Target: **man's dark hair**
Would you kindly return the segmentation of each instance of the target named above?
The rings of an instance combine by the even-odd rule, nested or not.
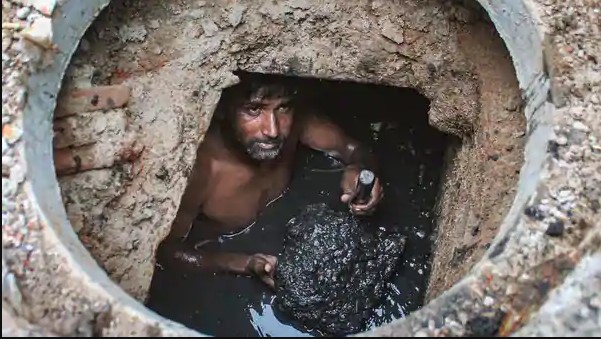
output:
[[[236,92],[236,96],[243,99],[247,99],[254,95],[261,99],[266,98],[293,97],[296,95],[297,90],[291,80],[282,76],[261,74],[255,73],[251,74],[247,73],[242,73],[238,75],[241,82],[231,88],[231,89]]]
[[[259,99],[288,97],[292,98],[290,104],[294,105],[295,98],[297,95],[297,88],[293,82],[288,78],[282,76],[253,73],[240,72],[236,74],[241,81],[237,84],[223,90],[215,115],[216,119],[222,119],[227,117],[228,113],[232,113],[231,108],[241,104],[252,97],[255,97]]]

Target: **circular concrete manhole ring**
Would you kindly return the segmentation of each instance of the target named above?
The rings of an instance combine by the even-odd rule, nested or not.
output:
[[[525,161],[513,205],[488,253],[464,279],[442,295],[409,316],[361,335],[508,335],[521,328],[522,334],[590,334],[599,329],[598,319],[599,297],[589,284],[599,282],[601,274],[599,207],[599,145],[601,126],[599,115],[599,81],[585,71],[597,63],[594,58],[566,59],[564,44],[574,45],[574,31],[579,27],[595,35],[595,21],[600,15],[591,8],[576,5],[569,10],[579,17],[565,30],[550,30],[551,22],[568,9],[561,3],[546,5],[538,1],[481,1],[510,51],[523,95],[528,128]],[[32,1],[28,14],[14,3],[4,3],[3,26],[3,314],[13,318],[14,322],[3,322],[3,333],[55,333],[60,334],[178,336],[199,334],[155,314],[126,294],[108,278],[79,241],[66,216],[52,165],[52,116],[63,75],[82,35],[108,1]],[[566,82],[560,64],[569,64],[579,82]],[[589,48],[583,55],[599,55],[598,43],[586,41],[580,44]],[[580,326],[566,327],[569,321],[578,321]],[[18,17],[30,18],[18,22]]]

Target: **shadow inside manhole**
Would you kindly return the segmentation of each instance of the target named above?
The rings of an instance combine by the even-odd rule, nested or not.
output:
[[[422,305],[428,279],[434,221],[433,209],[439,189],[439,184],[448,137],[428,125],[429,101],[413,89],[320,80],[296,78],[290,81],[299,89],[300,106],[309,106],[324,114],[348,134],[373,151],[378,160],[385,196],[373,217],[360,219],[368,228],[394,230],[406,237],[406,247],[382,300],[366,319],[364,330],[404,316]],[[183,272],[176,269],[158,268],[153,279],[147,305],[160,314],[207,334],[222,336],[279,336],[311,334],[320,334],[320,330],[312,330],[294,321],[273,306],[275,295],[257,279],[220,274]],[[345,165],[321,152],[301,146],[296,155],[291,183],[283,196],[267,207],[252,226],[236,236],[223,236],[203,246],[203,250],[242,253],[262,253],[277,255],[281,253],[288,221],[296,216],[303,207],[311,204],[324,203],[333,208],[345,210],[344,204],[340,202],[341,189],[340,184]],[[191,246],[208,239],[203,232],[203,219],[198,218],[187,240]],[[215,117],[207,136],[219,129],[218,121]],[[352,291],[335,291],[337,285],[332,285],[332,295]],[[322,260],[308,256],[307,260]]]

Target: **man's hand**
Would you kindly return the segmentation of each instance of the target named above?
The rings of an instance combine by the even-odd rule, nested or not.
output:
[[[277,257],[258,253],[251,256],[247,264],[247,271],[252,274],[258,277],[266,284],[273,289],[275,289],[274,275],[275,273],[277,262]]]
[[[363,204],[358,204],[353,201],[357,194],[357,183],[359,178],[360,168],[353,166],[347,166],[342,178],[341,185],[342,191],[341,202],[349,204],[351,213],[358,215],[369,215],[373,213],[377,205],[383,197],[383,190],[378,178],[376,177],[374,185],[372,189],[369,201]]]

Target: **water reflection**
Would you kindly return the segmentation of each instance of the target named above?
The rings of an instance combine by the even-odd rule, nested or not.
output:
[[[313,337],[312,335],[298,330],[294,327],[283,323],[276,317],[272,306],[275,296],[269,296],[264,293],[259,305],[249,305],[248,311],[251,324],[258,334],[263,337],[270,336],[295,337]]]
[[[405,316],[422,305],[430,267],[429,263],[432,243],[433,211],[445,147],[445,138],[427,124],[428,102],[415,92],[390,88],[320,83],[322,91],[316,101],[333,112],[332,118],[344,129],[371,146],[382,163],[381,179],[387,193],[378,210],[382,212],[372,218],[375,227],[395,228],[407,237],[407,244],[396,274],[390,285],[390,292],[369,323],[370,328]],[[250,278],[225,275],[188,274],[157,270],[153,278],[148,306],[160,314],[206,334],[220,336],[311,336],[305,329],[285,318],[272,308],[273,294],[262,283]],[[282,248],[286,222],[295,216],[300,208],[309,204],[320,203],[333,204],[339,201],[340,194],[341,164],[317,152],[302,149],[298,156],[298,164],[288,191],[270,205],[253,225],[236,236],[226,237],[209,245],[229,251],[278,255]]]

